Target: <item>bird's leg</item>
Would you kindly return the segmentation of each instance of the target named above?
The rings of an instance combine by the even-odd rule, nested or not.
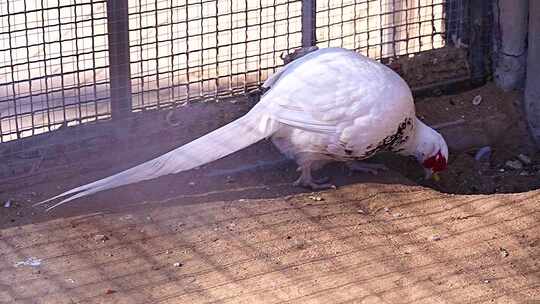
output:
[[[313,189],[311,190],[321,190],[333,188],[336,188],[335,185],[328,183],[329,179],[327,177],[317,180],[312,177],[311,166],[311,162],[300,165],[298,169],[301,173],[300,177],[292,184],[295,186],[300,186]]]
[[[387,171],[388,169],[385,165],[373,163],[370,163],[362,161],[351,161],[346,163],[347,167],[349,168],[350,172],[359,172],[370,173],[376,175],[381,171]]]

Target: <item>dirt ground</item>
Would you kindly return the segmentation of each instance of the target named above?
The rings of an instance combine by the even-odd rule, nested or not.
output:
[[[418,100],[418,115],[428,123],[440,127],[451,147],[450,167],[438,183],[419,180],[421,172],[414,161],[387,155],[376,158],[392,169],[376,176],[357,174],[350,176],[340,164],[327,166],[320,174],[330,176],[339,189],[321,192],[312,192],[290,186],[297,175],[294,164],[286,160],[266,141],[199,169],[101,193],[48,213],[30,205],[67,189],[120,170],[207,132],[240,114],[222,115],[219,121],[180,127],[188,136],[171,132],[140,142],[148,151],[107,147],[108,160],[88,171],[90,161],[103,156],[95,152],[86,159],[74,162],[63,172],[0,185],[0,200],[11,204],[0,209],[0,302],[13,303],[423,303],[540,303],[540,206],[538,199],[540,156],[532,149],[523,125],[519,123],[519,93],[504,93],[489,85],[457,95],[435,97]],[[491,148],[492,154],[480,161],[473,159],[476,152],[485,145]],[[478,95],[483,96],[480,105],[473,105],[471,101]],[[516,166],[520,153],[531,159],[522,158]],[[507,166],[512,160],[515,168]]]

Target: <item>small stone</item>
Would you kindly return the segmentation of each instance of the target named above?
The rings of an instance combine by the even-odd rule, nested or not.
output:
[[[393,217],[398,218],[402,216],[402,214],[400,213],[395,213],[394,212]]]
[[[475,155],[475,160],[478,161],[487,161],[490,159],[492,150],[490,146],[485,146],[478,150],[476,154]]]
[[[310,200],[319,201],[324,201],[324,199],[322,197],[318,196],[309,196],[308,198],[312,199]]]
[[[505,169],[503,168],[501,168],[497,171],[501,172],[505,172]]]
[[[383,209],[385,212],[389,212],[391,210],[387,207],[383,207],[385,208]]]
[[[107,235],[100,234],[98,234],[94,236],[94,240],[97,242],[104,242],[110,239],[109,238],[109,237],[105,236]]]
[[[505,258],[509,256],[509,252],[505,249],[503,248],[499,248],[500,253],[501,257]]]
[[[357,213],[361,214],[365,214],[365,211],[361,209],[359,209],[358,208]]]
[[[4,204],[4,208],[10,208],[12,205],[11,200],[7,200]]]
[[[526,165],[530,165],[532,162],[531,158],[530,158],[526,155],[524,154],[520,154],[519,153],[518,158],[522,163]]]
[[[233,177],[229,176],[227,176],[226,179],[226,183],[234,183],[235,181]]]
[[[487,284],[490,283],[490,280],[484,280],[483,282]]]
[[[116,290],[111,289],[107,289],[105,292],[105,294],[112,294],[116,293]]]
[[[474,97],[472,101],[472,104],[476,106],[480,105],[480,104],[482,101],[482,96],[480,95],[478,95]]]
[[[195,186],[196,183],[194,182],[189,182],[188,185],[191,186]]]
[[[514,170],[519,170],[523,169],[523,164],[518,160],[510,160],[506,162],[505,165],[507,167]]]
[[[175,267],[182,267],[183,265],[183,264],[179,262],[176,262],[172,265]]]
[[[441,237],[437,235],[434,235],[430,237],[430,240],[433,241],[440,241],[441,239]]]

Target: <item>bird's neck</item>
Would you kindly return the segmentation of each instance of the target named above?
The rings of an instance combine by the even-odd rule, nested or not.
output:
[[[399,153],[406,156],[416,156],[419,146],[426,137],[431,131],[431,128],[429,127],[419,119],[415,117],[414,126],[408,141],[402,146],[402,151]]]

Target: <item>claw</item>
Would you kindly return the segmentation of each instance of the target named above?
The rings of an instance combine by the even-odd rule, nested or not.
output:
[[[292,184],[295,186],[299,186],[307,188],[314,190],[336,189],[336,186],[330,183],[328,183],[330,179],[328,177],[324,177],[319,179],[314,179],[311,174],[311,168],[308,164],[300,167],[298,169],[301,173],[299,178]]]

